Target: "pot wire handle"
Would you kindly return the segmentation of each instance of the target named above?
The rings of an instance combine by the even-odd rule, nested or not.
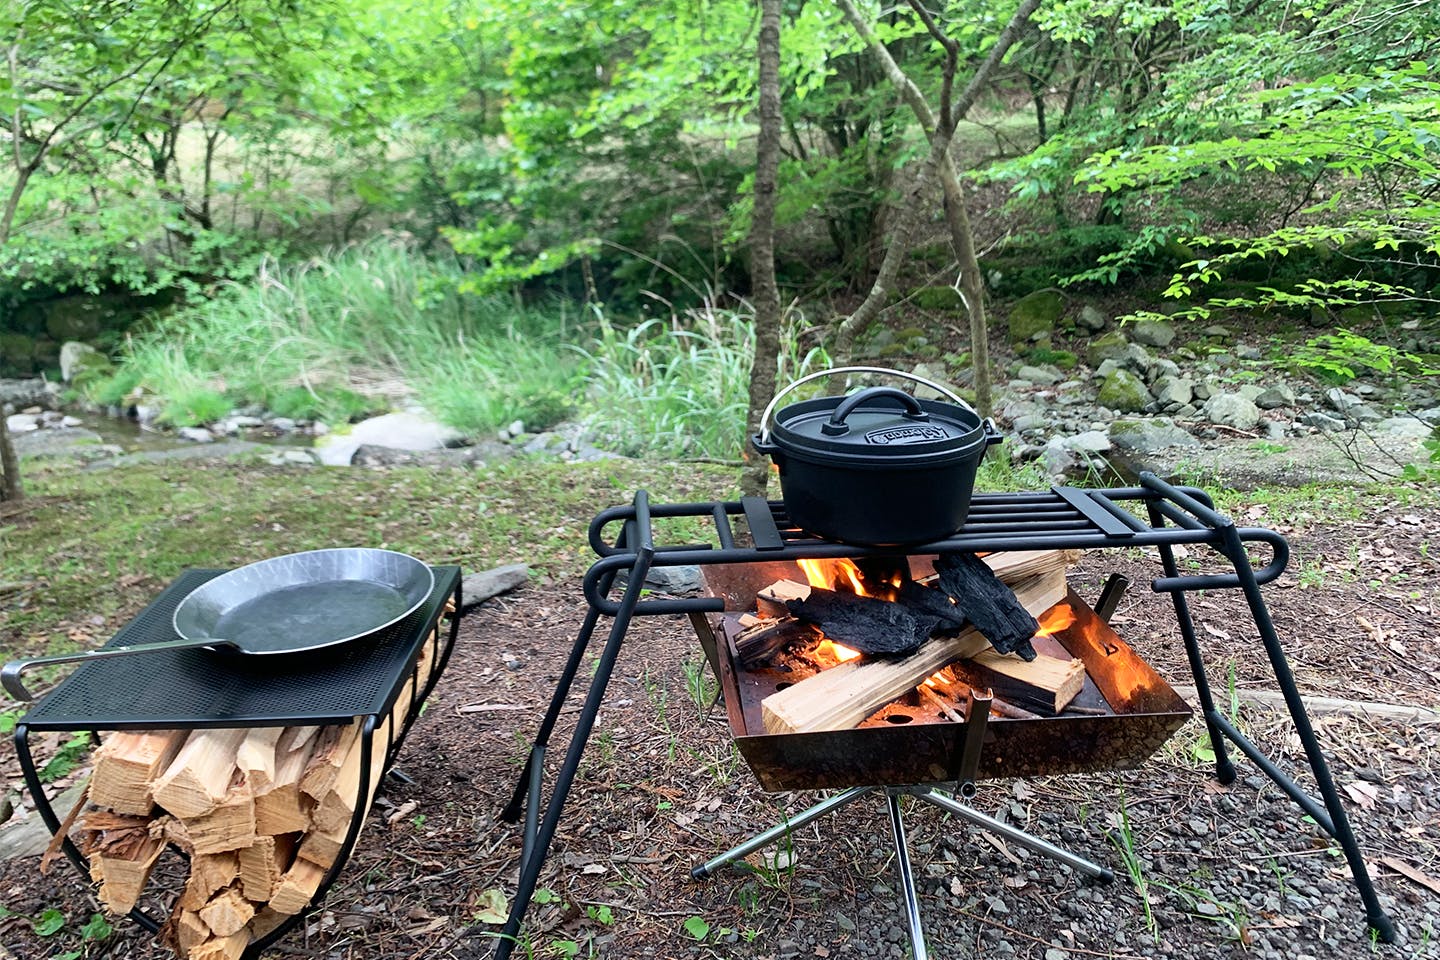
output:
[[[763,411],[760,426],[760,441],[768,444],[770,432],[769,421],[775,408],[781,399],[795,388],[819,378],[836,374],[865,373],[894,376],[912,381],[933,389],[978,417],[978,414],[970,404],[948,387],[918,375],[889,368],[865,366],[847,366],[814,372],[792,382],[777,393]]]

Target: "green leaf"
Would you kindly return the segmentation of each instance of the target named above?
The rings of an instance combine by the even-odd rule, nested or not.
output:
[[[709,924],[700,916],[691,916],[684,921],[682,925],[684,930],[692,936],[696,941],[703,941],[708,935],[711,929]]]
[[[59,932],[65,927],[66,919],[63,913],[56,908],[48,908],[35,919],[33,930],[39,937],[49,937]]]
[[[113,932],[113,928],[108,922],[103,915],[97,912],[92,914],[91,918],[81,929],[81,934],[84,939],[90,941],[100,941],[110,936]]]

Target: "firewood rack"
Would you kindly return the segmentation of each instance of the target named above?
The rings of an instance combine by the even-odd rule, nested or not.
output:
[[[591,519],[588,542],[599,558],[582,579],[588,608],[502,820],[523,825],[518,887],[508,918],[498,938],[496,960],[510,957],[633,617],[687,614],[694,618],[725,610],[719,597],[645,598],[646,575],[655,567],[751,563],[770,560],[858,558],[959,551],[988,552],[1016,550],[1155,548],[1165,574],[1150,583],[1154,592],[1170,594],[1214,758],[1217,782],[1229,785],[1237,775],[1229,744],[1246,756],[1342,848],[1370,927],[1383,942],[1395,942],[1393,924],[1381,906],[1260,588],[1282,574],[1289,560],[1289,545],[1279,533],[1263,528],[1239,527],[1215,509],[1212,499],[1201,489],[1173,485],[1148,472],[1139,475],[1139,486],[1093,490],[1059,486],[1047,492],[976,494],[965,527],[945,540],[903,548],[859,546],[818,539],[792,526],[781,503],[752,497],[730,502],[651,504],[645,490],[637,491],[630,505],[607,508]],[[1241,590],[1319,792],[1318,800],[1275,764],[1216,707],[1187,597],[1189,590]],[[550,738],[602,615],[612,620],[561,764],[547,795],[544,790],[544,765]],[[656,544],[654,519],[710,520],[712,543]],[[1176,547],[1210,546],[1231,572],[1180,575]],[[799,815],[811,819],[875,789],[884,789],[893,811],[899,795],[917,791],[903,784],[840,793]],[[783,824],[695,869],[698,876],[781,835]],[[1252,542],[1270,548],[1270,561],[1256,568],[1246,549]],[[919,926],[912,888],[905,890],[913,943]],[[733,522],[744,521],[751,545],[739,545]],[[1127,502],[1144,511],[1144,518],[1125,506]],[[611,595],[623,573],[618,599]]]
[[[449,599],[461,610],[461,569],[455,566],[435,566],[433,592],[412,615],[374,635],[300,658],[240,657],[194,649],[159,651],[140,656],[84,663],[22,717],[12,734],[24,778],[37,810],[53,836],[60,833],[63,825],[41,782],[29,741],[32,731],[88,732],[98,740],[98,731],[224,728],[349,724],[361,717],[360,796],[338,855],[313,895],[309,906],[248,945],[242,957],[251,960],[301,922],[322,901],[352,853],[368,808],[364,794],[373,764],[379,762],[395,776],[401,772],[390,767],[422,705],[445,668],[457,636],[459,615],[452,615],[448,630],[436,630]],[[194,568],[183,573],[104,646],[113,647],[176,639],[172,624],[173,611],[184,597],[225,570]],[[416,664],[427,641],[436,645],[434,664],[423,687],[415,690],[407,715],[385,745],[374,736],[406,685],[417,682]],[[67,836],[62,841],[62,851],[87,883],[90,877],[88,859]],[[129,918],[154,934],[162,925],[136,905]]]

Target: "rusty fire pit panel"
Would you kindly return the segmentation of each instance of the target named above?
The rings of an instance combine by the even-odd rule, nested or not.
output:
[[[885,709],[880,720],[855,729],[776,735],[766,733],[761,718],[761,701],[796,677],[776,668],[745,670],[735,662],[731,638],[739,629],[736,613],[694,618],[704,646],[716,651],[733,739],[765,791],[941,783],[957,780],[964,747],[964,726],[945,719],[936,709],[900,702]],[[1192,714],[1188,706],[1163,679],[1072,591],[1067,599],[1076,621],[1052,639],[1087,667],[1085,688],[1073,703],[1087,713],[1034,719],[992,718],[988,725],[977,777],[983,779],[1038,776],[1135,768],[1149,758]],[[725,597],[730,610],[751,608],[757,591],[780,577],[805,580],[793,563],[714,565],[703,570],[712,595]],[[911,562],[916,573],[922,572],[924,557]]]

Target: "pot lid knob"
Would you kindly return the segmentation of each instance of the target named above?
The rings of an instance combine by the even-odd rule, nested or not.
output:
[[[897,400],[903,408],[902,416],[906,419],[917,422],[928,422],[930,418],[916,398],[894,387],[884,386],[873,386],[859,391],[845,398],[836,406],[828,420],[820,426],[821,431],[824,435],[833,437],[844,435],[849,432],[849,426],[845,421],[852,412],[867,402],[878,399],[888,399]]]

